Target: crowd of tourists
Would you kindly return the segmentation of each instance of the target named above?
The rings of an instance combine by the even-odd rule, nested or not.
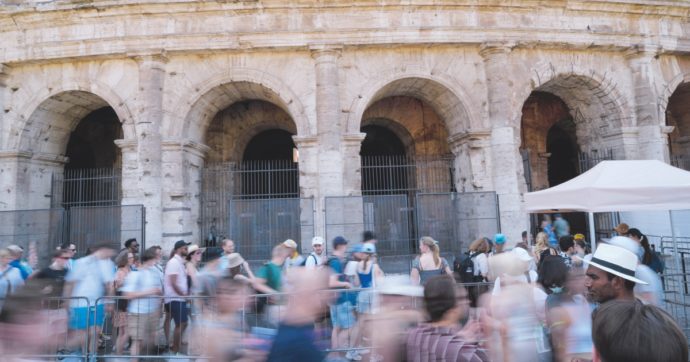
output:
[[[136,239],[127,240],[121,250],[114,250],[112,243],[94,243],[83,257],[75,259],[77,249],[72,243],[58,247],[49,266],[34,272],[24,257],[24,250],[16,244],[0,250],[0,297],[4,297],[0,313],[0,353],[8,359],[37,360],[58,354],[62,360],[97,354],[136,360],[143,356],[164,355],[171,360],[202,358],[213,361],[569,361],[688,361],[687,339],[672,317],[663,310],[663,291],[659,273],[663,271],[663,259],[650,246],[645,235],[623,223],[615,229],[617,235],[598,244],[593,254],[583,234],[571,235],[567,221],[557,214],[553,222],[547,218],[534,239],[525,231],[517,244],[502,234],[479,238],[470,244],[467,252],[450,261],[442,257],[439,243],[431,237],[422,237],[408,274],[387,275],[378,259],[376,235],[368,231],[355,243],[339,235],[328,242],[319,236],[310,239],[311,251],[303,256],[298,243],[290,239],[272,247],[270,259],[254,270],[235,249],[234,240],[224,239],[218,247],[205,247],[179,240],[166,257],[160,245],[141,250]]]

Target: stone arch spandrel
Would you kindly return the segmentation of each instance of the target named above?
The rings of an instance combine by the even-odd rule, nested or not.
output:
[[[659,108],[658,110],[659,114],[659,118],[662,126],[666,125],[666,114],[668,107],[669,99],[678,88],[681,85],[685,83],[690,83],[690,73],[680,73],[675,76],[669,81],[667,83],[660,95],[658,101]]]
[[[20,111],[10,118],[16,120],[16,125],[12,129],[7,143],[9,149],[23,150],[35,152],[62,154],[69,138],[70,133],[78,123],[82,119],[91,112],[99,108],[108,106],[113,108],[122,125],[123,137],[131,140],[136,139],[134,117],[125,100],[109,86],[97,80],[79,80],[70,82],[62,82],[53,85],[49,84],[37,89],[27,102],[15,107]],[[41,139],[50,141],[53,146],[42,146],[38,143]],[[70,101],[75,103],[69,106]]]
[[[530,84],[524,87],[517,87],[521,92],[518,99],[526,100],[533,91],[540,91],[550,93],[562,99],[568,107],[577,125],[577,135],[578,141],[583,151],[602,148],[613,148],[615,152],[619,152],[618,157],[622,157],[626,154],[624,143],[622,138],[627,129],[635,126],[634,108],[630,106],[630,95],[621,92],[614,79],[606,74],[602,74],[592,69],[581,69],[572,64],[568,69],[562,69],[551,63],[541,63],[532,69]]]
[[[275,104],[291,116],[296,126],[298,135],[303,136],[313,135],[316,131],[309,119],[301,102],[294,91],[278,78],[268,73],[256,69],[236,68],[212,76],[204,80],[191,85],[188,92],[183,91],[177,92],[176,101],[170,100],[165,103],[173,105],[171,109],[167,112],[162,131],[165,136],[171,138],[188,138],[198,142],[203,142],[205,132],[214,116],[219,112],[236,102],[247,100],[260,100]]]
[[[464,100],[471,99],[460,85],[453,82],[451,75],[431,75],[426,71],[409,71],[403,72],[391,72],[371,82],[366,83],[358,92],[351,104],[346,126],[347,133],[358,133],[366,110],[377,101],[390,96],[407,96],[420,99],[427,103],[438,113],[445,125],[450,135],[463,132],[473,128],[480,128],[479,122],[481,118],[476,110],[470,109]]]

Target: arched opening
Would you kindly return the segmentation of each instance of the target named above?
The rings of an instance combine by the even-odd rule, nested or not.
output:
[[[682,83],[674,92],[669,99],[666,114],[666,121],[668,126],[675,127],[669,135],[669,148],[671,159],[671,163],[675,166],[686,170],[690,170],[690,83]]]
[[[272,129],[260,132],[250,140],[243,153],[243,167],[245,171],[242,176],[242,195],[249,197],[258,196],[264,198],[299,197],[299,176],[297,168],[297,164],[294,160],[296,149],[291,133],[280,129]]]
[[[577,158],[578,156],[578,148],[575,136],[575,125],[571,118],[566,118],[559,121],[550,128],[547,134],[546,143],[546,149],[548,156],[548,182],[550,187],[558,185],[571,179],[577,176],[578,172]]]
[[[220,86],[201,98],[200,103],[214,106],[207,108],[194,107],[196,114],[209,116],[208,125],[205,129],[204,142],[209,148],[201,178],[201,232],[207,245],[216,243],[225,236],[234,240],[238,250],[246,258],[253,260],[265,259],[273,246],[289,238],[299,241],[313,238],[313,225],[300,223],[304,215],[313,216],[312,204],[300,198],[298,155],[292,136],[297,134],[297,126],[277,95],[257,84],[238,82]]]
[[[398,136],[390,130],[382,126],[372,125],[362,127],[361,131],[367,135],[362,143],[360,154],[362,158],[362,192],[364,195],[375,194],[405,194],[409,189],[408,185],[409,180],[406,168],[407,160],[405,146]]]

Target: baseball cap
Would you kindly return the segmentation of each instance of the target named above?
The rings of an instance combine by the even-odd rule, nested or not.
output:
[[[340,236],[336,236],[332,241],[333,246],[335,247],[340,245],[344,245],[348,244],[348,242],[344,237]]]
[[[496,244],[504,244],[506,241],[506,237],[504,234],[498,233],[499,234],[495,234],[494,240]]]
[[[281,244],[284,246],[288,248],[295,249],[297,249],[297,244],[295,241],[291,239],[287,239]]]
[[[191,242],[186,242],[183,240],[178,240],[174,245],[174,250],[176,250],[183,247],[191,245]]]
[[[324,238],[319,236],[315,236],[312,240],[312,246],[321,245],[323,245],[325,242]]]
[[[376,252],[376,248],[374,244],[372,243],[365,243],[362,245],[362,249],[361,252],[368,254],[375,254]]]

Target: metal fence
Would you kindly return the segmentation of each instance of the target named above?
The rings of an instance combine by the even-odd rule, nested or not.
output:
[[[77,256],[84,255],[88,247],[98,241],[112,241],[114,246],[118,248],[125,239],[136,238],[142,246],[142,251],[145,246],[145,210],[143,205],[123,205],[121,206],[102,206],[80,207],[74,206],[69,209],[56,208],[52,209],[0,211],[0,243],[5,245],[14,244],[22,246],[25,250],[29,250],[30,244],[35,244],[39,265],[46,265],[50,260],[50,255],[56,247],[65,242],[69,242],[77,245]]]
[[[56,208],[63,208],[97,206],[110,206],[119,205],[122,198],[121,175],[122,171],[121,168],[94,168],[90,169],[65,169],[63,173],[54,173],[52,178],[51,197],[51,207]]]
[[[671,165],[680,168],[684,170],[690,171],[690,156],[686,155],[672,155],[671,158]]]
[[[595,166],[600,162],[606,160],[614,160],[614,154],[613,149],[605,149],[601,150],[596,150],[589,152],[578,152],[578,163],[579,167],[578,174],[584,173]]]
[[[314,200],[310,198],[279,198],[275,199],[233,199],[229,201],[229,223],[226,235],[235,241],[237,250],[247,259],[266,259],[270,254],[271,248],[289,238],[295,240],[298,244],[304,240],[311,240],[314,235]]]
[[[299,175],[298,164],[288,160],[272,160],[268,161],[246,161],[238,163],[221,163],[208,165],[201,170],[201,191],[200,195],[201,211],[201,234],[207,240],[207,244],[212,244],[227,235],[232,223],[236,223],[237,214],[231,208],[232,200],[271,199],[299,199]]]
[[[419,192],[455,192],[454,177],[453,157],[425,156],[410,157],[402,155],[394,155],[392,156],[361,156],[362,194],[367,195],[381,195],[404,194]]]

